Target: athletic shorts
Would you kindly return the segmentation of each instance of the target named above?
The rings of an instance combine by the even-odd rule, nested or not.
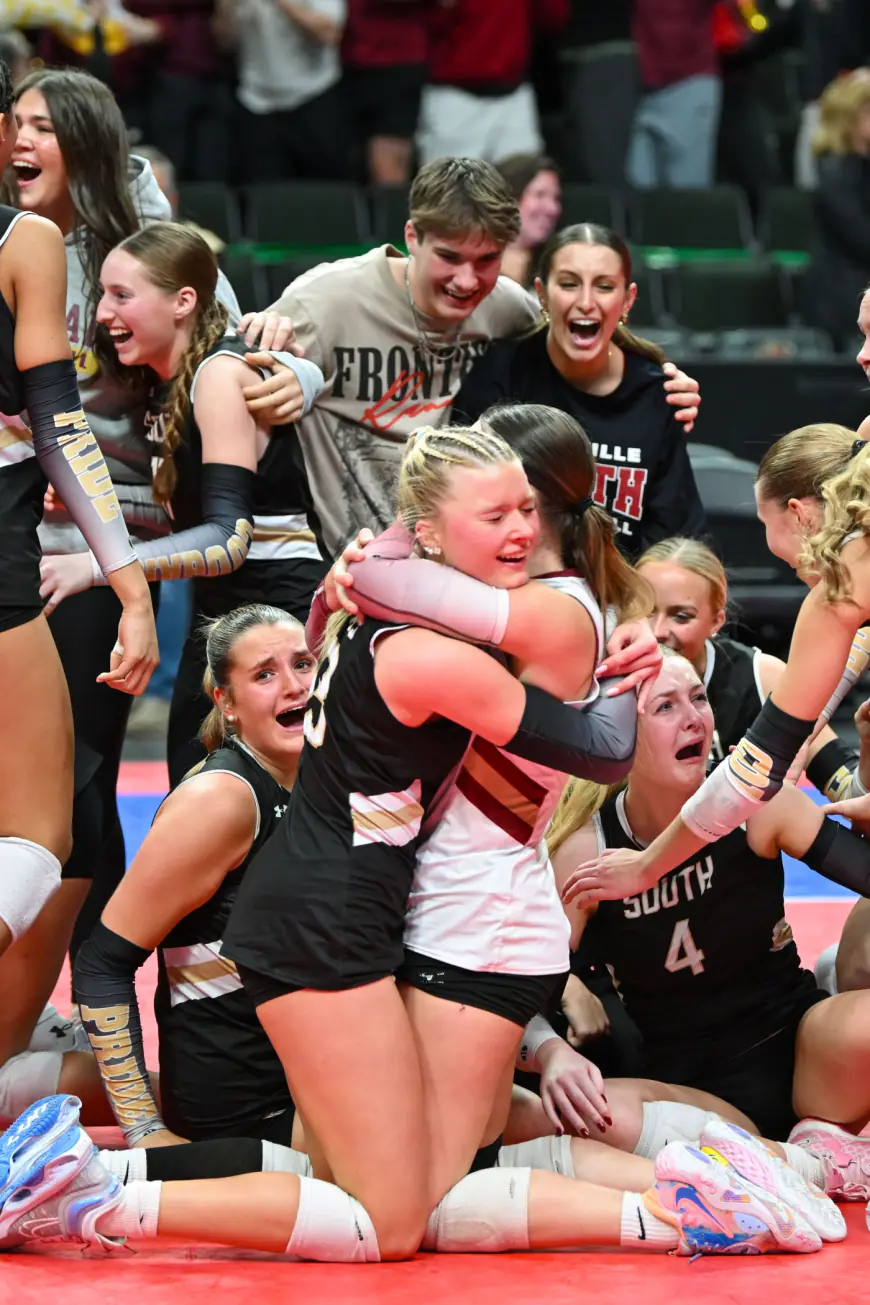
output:
[[[565,975],[524,976],[492,971],[473,971],[406,950],[404,962],[395,975],[397,980],[443,999],[489,1012],[512,1022],[524,1029],[532,1017],[548,1009],[555,988],[564,986]]]
[[[779,1141],[785,1141],[797,1121],[792,1104],[796,1037],[799,1025],[806,1011],[830,995],[823,990],[810,988],[785,1015],[779,1027],[737,1054],[713,1050],[705,1055],[680,1048],[653,1048],[648,1050],[641,1076],[702,1090],[717,1096],[743,1112],[751,1119],[764,1137]]]
[[[426,64],[402,64],[375,68],[346,68],[344,76],[344,85],[349,107],[359,135],[366,140],[376,137],[387,137],[401,139],[413,139],[417,128],[422,92],[426,76]]]
[[[30,457],[21,462],[0,469],[0,632],[18,627],[36,618],[42,613],[43,605],[39,595],[41,550],[37,531],[43,515],[43,503],[47,481],[36,458]]]

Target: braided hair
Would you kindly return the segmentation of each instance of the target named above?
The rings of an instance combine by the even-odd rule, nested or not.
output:
[[[149,280],[162,290],[172,294],[189,285],[196,291],[197,301],[191,337],[166,401],[163,419],[163,459],[154,479],[154,499],[163,505],[170,501],[177,481],[174,454],[180,443],[190,410],[190,390],[195,373],[209,352],[225,334],[228,322],[227,310],[214,296],[219,271],[216,258],[206,242],[196,231],[177,223],[159,222],[145,227],[122,242],[118,247],[141,263]]]

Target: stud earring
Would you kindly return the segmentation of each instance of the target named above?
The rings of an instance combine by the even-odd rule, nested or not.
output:
[[[438,556],[442,553],[440,547],[430,547],[424,546],[424,551],[427,555],[434,556]]]

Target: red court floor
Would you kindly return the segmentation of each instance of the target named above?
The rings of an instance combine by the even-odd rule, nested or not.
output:
[[[288,1300],[304,1305],[525,1305],[578,1305],[578,1301],[607,1305],[673,1305],[677,1302],[702,1302],[706,1305],[839,1305],[846,1300],[866,1300],[870,1243],[862,1204],[845,1208],[851,1234],[845,1243],[812,1256],[697,1260],[610,1251],[541,1253],[474,1257],[422,1255],[405,1264],[352,1267],[295,1263],[276,1256],[203,1247],[141,1245],[134,1253],[108,1258],[83,1256],[80,1250],[62,1247],[9,1255],[0,1261],[0,1305],[101,1305],[122,1299],[132,1305],[182,1305],[214,1305],[244,1298],[256,1305]],[[811,963],[823,946],[837,937],[849,903],[805,902],[791,905],[788,911],[805,963]],[[154,1028],[149,1016],[153,965],[143,975],[141,998],[153,1064]],[[57,1005],[66,1007],[68,990],[66,975],[57,990]]]

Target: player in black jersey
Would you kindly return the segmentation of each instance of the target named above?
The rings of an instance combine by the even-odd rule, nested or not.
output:
[[[639,895],[598,903],[591,926],[628,1009],[643,1034],[646,1082],[615,1081],[605,1084],[615,1123],[627,1099],[634,1101],[632,1147],[641,1133],[641,1102],[670,1099],[726,1114],[725,1101],[767,1136],[784,1141],[798,1119],[812,1116],[847,1128],[856,1174],[870,1159],[870,1140],[852,1138],[870,1118],[870,991],[827,997],[803,969],[784,913],[782,851],[832,874],[842,864],[865,865],[870,883],[870,847],[822,814],[806,795],[787,784],[775,802],[754,813],[745,828],[737,829]],[[609,796],[578,784],[566,798],[552,829],[553,864],[566,901],[572,901],[573,867],[601,848],[642,848],[658,835],[686,797],[701,785],[714,722],[702,682],[685,658],[668,655],[640,726],[637,758],[626,790]],[[571,906],[576,937],[588,915]],[[626,1144],[621,1125],[613,1136],[614,1144]],[[846,1188],[826,1175],[833,1192]]]
[[[196,733],[209,704],[202,692],[204,646],[195,629],[199,618],[218,616],[251,601],[268,602],[305,619],[313,592],[325,569],[312,525],[316,528],[301,451],[294,426],[271,428],[249,413],[245,392],[259,372],[245,361],[246,345],[236,336],[227,334],[227,311],[216,297],[217,259],[199,233],[177,223],[154,223],[126,239],[104,261],[97,320],[109,332],[123,368],[148,368],[157,379],[151,435],[162,458],[154,479],[154,495],[171,513],[176,533],[135,546],[149,580],[194,579],[194,627],[182,654],[170,714],[168,748],[170,782],[173,786],[204,755]],[[102,579],[88,554],[70,554],[50,558],[42,565],[51,604]],[[318,368],[303,360],[295,360],[309,407],[323,380]]]
[[[274,832],[287,807],[302,747],[303,716],[315,667],[300,623],[280,609],[256,603],[214,620],[208,631],[206,684],[214,705],[201,733],[209,754],[164,801],[139,852],[76,961],[75,984],[85,1024],[118,1122],[131,1147],[147,1138],[149,1147],[189,1139],[246,1137],[291,1144],[294,1110],[282,1067],[259,1023],[234,964],[221,954],[222,936],[237,892],[252,858]],[[160,1106],[147,1076],[134,974],[159,945],[159,977],[155,1006],[160,1044]]]
[[[705,685],[715,721],[711,761],[717,763],[727,756],[752,724],[765,700],[784,672],[785,663],[769,654],[721,635],[727,616],[728,591],[725,568],[710,548],[699,540],[674,537],[653,545],[638,559],[637,567],[653,587],[656,601],[652,625],[658,641],[683,655],[692,663]],[[841,743],[828,724],[814,738],[807,756],[806,773],[817,788],[834,802],[847,790],[857,762],[857,752]]]
[[[65,328],[65,252],[60,236],[53,224],[3,206],[0,210],[0,472],[0,674],[5,685],[0,780],[0,954],[28,931],[46,906],[36,934],[0,961],[0,982],[6,995],[0,1031],[0,1064],[25,1049],[52,987],[51,957],[64,949],[65,899],[56,897],[62,863],[70,851],[73,769],[72,726],[68,691],[39,599],[39,544],[37,536],[47,473],[56,480],[124,606],[116,647],[101,681],[131,694],[142,693],[157,662],[156,636],[145,579],[128,542],[111,478],[83,415]],[[11,75],[5,64],[0,64],[0,167],[5,168],[16,141]]]

